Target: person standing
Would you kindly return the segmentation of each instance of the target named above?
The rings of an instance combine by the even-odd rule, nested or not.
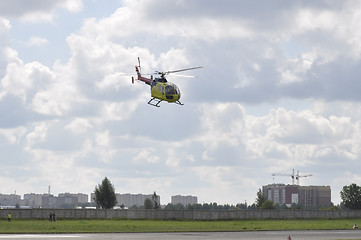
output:
[[[10,211],[8,214],[8,222],[11,222],[11,216],[12,218]]]

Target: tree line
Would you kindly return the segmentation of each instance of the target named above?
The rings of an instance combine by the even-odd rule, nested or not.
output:
[[[224,210],[256,209],[278,209],[289,208],[284,205],[280,206],[267,199],[260,188],[257,193],[256,202],[248,206],[247,203],[241,203],[234,205],[224,204],[226,205],[219,205],[216,203],[208,203],[188,205],[185,206],[181,204],[167,204],[163,209],[170,210],[182,210],[186,209],[207,210],[215,209]],[[114,187],[108,178],[106,176],[102,181],[102,183],[95,187],[95,202],[99,208],[110,209],[114,207],[117,203],[115,191]],[[330,206],[329,209],[340,209],[361,210],[361,187],[354,183],[353,183],[348,186],[344,186],[341,191],[340,194],[342,201],[340,206]],[[133,206],[129,209],[141,208],[148,209],[160,209],[159,196],[154,192],[151,199],[147,198],[144,202],[144,206],[142,207]],[[294,204],[290,208],[302,208],[301,206]]]

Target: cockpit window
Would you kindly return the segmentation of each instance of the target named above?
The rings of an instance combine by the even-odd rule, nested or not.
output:
[[[176,92],[173,86],[169,85],[168,84],[165,88],[165,93],[171,95],[171,94],[175,94]]]
[[[180,92],[178,88],[175,84],[167,84],[165,87],[165,94],[168,95],[173,95],[175,94],[180,95]]]
[[[174,89],[176,94],[180,95],[180,91],[176,85],[173,85]]]

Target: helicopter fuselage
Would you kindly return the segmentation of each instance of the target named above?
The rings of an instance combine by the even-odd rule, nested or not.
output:
[[[197,69],[203,67],[196,67],[190,68],[171,71],[162,72],[156,71],[156,74],[160,75],[160,77],[156,78],[151,77],[147,78],[141,75],[140,60],[138,56],[138,61],[139,65],[135,67],[137,75],[137,80],[144,82],[146,84],[151,86],[151,98],[148,102],[148,104],[159,107],[160,102],[165,101],[169,103],[175,103],[181,105],[183,105],[179,100],[181,96],[180,90],[174,83],[168,82],[165,76],[171,73],[173,73],[191,70]],[[132,83],[134,83],[134,77],[132,77]]]
[[[151,86],[151,96],[158,99],[169,102],[175,102],[179,101],[181,94],[179,88],[174,84],[165,80],[165,78],[161,79],[156,78],[152,81]]]

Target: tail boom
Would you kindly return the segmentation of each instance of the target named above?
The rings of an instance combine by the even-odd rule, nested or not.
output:
[[[139,68],[139,66],[135,66],[135,68],[137,75],[137,80],[142,81],[147,84],[150,85],[151,85],[151,84],[153,80],[152,78],[146,78],[141,75]],[[132,78],[132,82],[134,83],[134,78]]]

